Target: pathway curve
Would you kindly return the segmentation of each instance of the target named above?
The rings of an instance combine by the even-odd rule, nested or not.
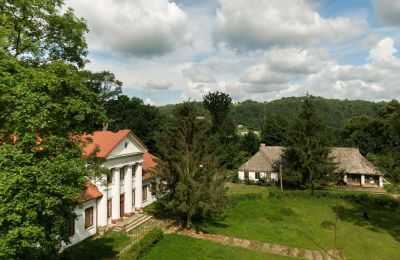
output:
[[[248,240],[217,234],[206,234],[192,230],[181,229],[175,226],[169,228],[168,231],[170,233],[174,232],[183,235],[191,237],[214,242],[227,245],[236,246],[256,251],[286,256],[301,258],[310,260],[339,259],[346,259],[343,251],[339,252],[336,258],[333,257],[333,252],[330,251],[328,252],[291,247],[259,241]]]

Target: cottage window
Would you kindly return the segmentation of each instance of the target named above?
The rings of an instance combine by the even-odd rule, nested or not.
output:
[[[69,237],[75,235],[75,218],[73,217],[71,217],[68,224],[68,235]]]
[[[93,226],[93,207],[90,207],[85,209],[85,229],[89,228]]]
[[[142,199],[143,201],[147,200],[148,186],[149,185],[145,185],[144,187],[143,185],[142,195]]]
[[[112,215],[112,199],[108,199],[110,200],[107,200],[107,218],[110,218]]]
[[[260,172],[255,172],[255,179],[258,179],[256,180],[260,179]]]

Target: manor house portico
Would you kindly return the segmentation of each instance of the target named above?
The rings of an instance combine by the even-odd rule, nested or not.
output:
[[[96,157],[103,159],[103,166],[111,170],[110,176],[104,175],[92,179],[87,182],[85,195],[79,205],[75,210],[76,218],[71,221],[69,230],[71,245],[79,242],[84,239],[97,233],[98,226],[106,229],[121,221],[123,218],[128,217],[142,210],[142,208],[150,204],[155,201],[155,197],[150,193],[150,186],[156,183],[156,179],[150,171],[156,166],[156,158],[148,152],[146,146],[129,130],[121,130],[117,132],[105,131],[97,131],[90,135],[81,136],[82,141],[86,139],[91,140],[84,147],[84,154],[88,155],[97,150]]]

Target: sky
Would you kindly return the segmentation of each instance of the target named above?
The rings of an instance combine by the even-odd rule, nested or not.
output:
[[[235,102],[246,100],[269,101],[283,97],[304,95],[308,93],[326,98],[380,100],[400,99],[400,57],[397,51],[400,47],[400,0],[167,0],[66,0],[66,6],[74,8],[76,16],[86,19],[90,32],[86,35],[89,51],[87,69],[94,71],[111,70],[123,84],[123,91],[126,95],[142,98],[146,104],[159,105],[175,103],[187,100],[200,100],[207,92],[221,91],[230,95]]]

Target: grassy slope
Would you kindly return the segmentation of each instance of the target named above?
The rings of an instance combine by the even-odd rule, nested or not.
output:
[[[235,208],[228,210],[226,218],[214,225],[201,228],[207,232],[224,234],[239,237],[313,249],[333,247],[334,233],[332,229],[324,228],[321,223],[335,223],[335,201],[327,199],[295,199],[271,201],[266,200],[242,201],[237,204]],[[395,259],[399,256],[400,244],[400,211],[396,212],[381,208],[370,208],[366,209],[359,205],[345,201],[340,201],[340,219],[338,223],[338,247],[344,250],[349,259]],[[256,186],[230,185],[230,193],[239,193],[251,188],[260,190],[264,193],[266,188]],[[368,212],[370,219],[366,220],[363,215],[364,210]]]
[[[222,245],[208,241],[201,240],[187,237],[176,234],[169,234],[164,237],[143,259],[216,259],[292,259],[292,258],[262,253],[236,247]]]
[[[109,259],[115,257],[119,251],[129,244],[131,240],[130,237],[125,234],[117,232],[111,232],[102,237],[97,237],[88,239],[69,249],[64,253],[64,258],[69,259]]]

